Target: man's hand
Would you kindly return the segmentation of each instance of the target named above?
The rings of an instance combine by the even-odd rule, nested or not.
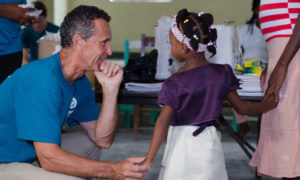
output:
[[[118,91],[119,87],[123,77],[123,70],[117,65],[113,63],[107,61],[103,61],[100,65],[99,69],[101,70],[99,71],[94,71],[94,73],[97,79],[101,85],[103,89],[104,92],[108,91],[108,92],[116,90]]]
[[[138,165],[144,160],[144,157],[133,157],[121,161],[116,164],[113,168],[114,172],[113,177],[112,179],[117,180],[141,180],[147,171],[148,171],[149,168],[150,167]]]
[[[11,20],[19,23],[22,25],[29,25],[33,24],[36,20],[35,17],[30,16],[26,15],[26,12],[31,11],[35,11],[35,9],[33,8],[24,8],[18,7],[19,3],[1,3],[0,6],[1,6],[1,10],[3,10],[3,11],[0,16],[6,17],[7,18]]]
[[[268,82],[268,87],[265,94],[268,96],[268,95],[275,94],[275,101],[278,102],[279,100],[279,91],[283,82],[285,79],[287,72],[287,70],[288,68],[284,66],[276,66],[272,73],[271,74],[270,78]]]

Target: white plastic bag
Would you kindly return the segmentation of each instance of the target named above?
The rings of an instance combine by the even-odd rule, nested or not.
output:
[[[158,51],[157,65],[155,78],[158,80],[163,80],[168,78],[171,74],[169,64],[169,60],[171,57],[171,46],[169,40],[169,33],[171,25],[172,19],[172,17],[168,16],[162,16],[158,21],[158,25],[155,29],[155,47]]]

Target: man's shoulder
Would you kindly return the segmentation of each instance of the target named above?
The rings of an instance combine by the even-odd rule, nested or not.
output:
[[[46,78],[53,75],[53,70],[58,69],[54,67],[58,64],[55,62],[55,56],[50,56],[50,57],[42,59],[37,60],[30,63],[21,68],[21,72],[22,70],[24,74],[28,74],[28,76],[34,77],[34,76]]]

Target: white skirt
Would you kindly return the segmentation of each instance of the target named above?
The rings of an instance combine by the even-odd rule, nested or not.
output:
[[[206,128],[197,136],[193,136],[192,133],[199,127],[195,126],[170,126],[168,134],[167,143],[163,157],[161,170],[159,176],[158,180],[228,180],[228,176],[225,167],[225,163],[223,150],[221,142],[221,136],[214,126],[210,126]]]

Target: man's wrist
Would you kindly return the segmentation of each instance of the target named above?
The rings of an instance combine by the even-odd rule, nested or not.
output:
[[[113,98],[117,97],[118,96],[119,88],[102,88],[102,90],[103,96],[107,96]]]
[[[108,169],[107,173],[107,177],[105,178],[114,179],[116,175],[115,169],[115,165],[116,167],[117,162],[107,162],[108,168],[106,169]]]
[[[114,168],[113,168],[115,164],[115,162],[101,162],[101,166],[100,164],[98,171],[97,169],[97,173],[96,178],[107,178],[111,179],[114,178]]]

